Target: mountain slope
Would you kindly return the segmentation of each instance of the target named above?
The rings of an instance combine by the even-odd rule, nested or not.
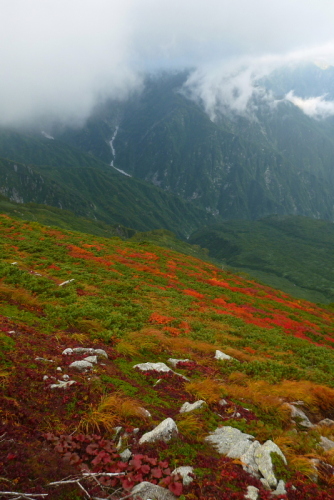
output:
[[[72,498],[85,498],[102,498],[112,493],[115,499],[123,498],[135,484],[145,480],[158,483],[185,500],[211,498],[243,500],[252,485],[263,499],[270,496],[262,482],[242,468],[242,460],[226,457],[226,451],[218,452],[205,437],[217,428],[236,433],[238,429],[256,439],[259,447],[274,440],[278,451],[287,458],[287,467],[272,454],[274,466],[270,489],[275,490],[278,479],[283,480],[287,500],[331,500],[333,493],[331,481],[332,455],[322,448],[323,438],[333,439],[333,428],[323,425],[307,428],[305,417],[294,417],[289,404],[298,400],[313,424],[334,416],[333,311],[291,297],[219,269],[210,264],[147,244],[123,242],[118,238],[107,239],[53,229],[34,223],[18,222],[2,214],[0,218],[0,304],[0,362],[1,384],[0,424],[2,437],[0,491],[3,499],[15,492],[57,500]],[[179,438],[145,444],[141,437],[165,419],[175,419]],[[176,363],[175,372],[141,371],[133,366],[147,362]],[[195,478],[189,486],[182,486],[180,478],[170,472],[179,465],[193,466]],[[199,409],[180,414],[180,407],[187,401],[194,402],[200,398],[207,403]],[[88,353],[93,364],[84,372],[69,365],[83,359]],[[319,459],[319,483],[314,482],[315,469],[311,457]],[[214,359],[217,348],[232,356],[224,360]],[[128,446],[133,459],[121,458],[119,454]],[[115,483],[102,475],[121,472]],[[114,426],[120,426],[121,441],[115,435]],[[97,481],[83,474],[96,474]]]
[[[139,180],[124,176],[101,162],[74,150],[66,146],[71,153],[78,156],[79,166],[75,161],[71,164],[72,156],[67,157],[62,161],[62,147],[58,151],[59,157],[53,158],[49,163],[36,165],[19,164],[16,158],[35,157],[39,155],[39,151],[32,152],[37,144],[27,138],[22,149],[18,146],[13,160],[0,160],[0,193],[17,202],[31,202],[49,205],[73,211],[77,215],[101,220],[109,224],[120,224],[142,231],[163,228],[171,230],[179,235],[184,237],[194,230],[212,219],[206,212],[173,195]],[[53,155],[48,151],[43,160],[47,161],[48,155]],[[41,147],[41,155],[45,154]]]
[[[257,279],[288,292],[297,297],[307,298],[317,302],[334,302],[333,273],[333,265],[334,227],[332,223],[324,221],[295,216],[272,216],[258,221],[236,221],[226,222],[202,229],[191,235],[189,242],[209,249],[209,255],[220,260],[226,264],[249,273]]]
[[[136,177],[148,181],[195,203],[199,206],[226,219],[254,219],[272,214],[296,214],[333,220],[332,194],[334,189],[333,169],[334,145],[330,120],[320,122],[307,116],[298,108],[286,100],[276,101],[254,96],[253,115],[237,114],[225,109],[217,112],[217,120],[213,122],[200,106],[185,96],[182,86],[188,76],[184,73],[148,78],[143,92],[124,103],[105,103],[91,118],[81,130],[62,130],[57,138],[92,154]]]

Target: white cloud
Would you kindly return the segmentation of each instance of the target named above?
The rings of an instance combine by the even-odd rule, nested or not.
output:
[[[304,99],[300,97],[294,95],[293,91],[290,91],[285,97],[285,99],[291,102],[296,106],[300,108],[305,114],[313,118],[320,119],[327,118],[334,115],[334,101],[325,101],[325,95]]]
[[[293,58],[318,57],[334,63],[334,49],[332,23],[334,16],[334,2],[327,0],[252,0],[164,0],[1,0],[0,60],[1,64],[0,97],[0,124],[24,122],[47,114],[69,120],[84,120],[99,98],[106,96],[123,96],[141,84],[140,74],[147,69],[193,67],[198,68],[198,84],[209,100],[226,101],[237,87],[241,93],[233,100],[238,110],[248,106],[254,70],[232,71],[234,83],[226,81],[224,93],[219,90],[220,68],[229,67],[231,61],[250,59],[264,62]],[[208,69],[210,76],[204,73]]]

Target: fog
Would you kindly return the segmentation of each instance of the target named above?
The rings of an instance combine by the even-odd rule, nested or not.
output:
[[[1,62],[0,97],[0,125],[18,125],[53,119],[79,124],[86,119],[95,104],[107,97],[124,99],[133,91],[141,87],[144,73],[160,69],[195,68],[187,84],[187,91],[195,98],[201,101],[213,119],[218,106],[232,106],[240,113],[248,109],[251,95],[258,91],[254,83],[258,77],[285,63],[315,59],[334,64],[334,48],[332,22],[334,15],[334,3],[329,0],[282,0],[278,1],[220,0],[125,0],[121,2],[113,0],[1,0],[0,58]],[[316,106],[319,111],[324,102],[323,96]]]

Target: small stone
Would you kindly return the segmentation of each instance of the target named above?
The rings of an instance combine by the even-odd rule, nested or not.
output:
[[[37,357],[36,356],[35,361],[38,361],[50,363],[54,363],[54,360],[50,360],[42,357]]]
[[[46,381],[49,377],[46,375],[43,376],[43,381]]]
[[[70,283],[76,280],[72,279],[69,279],[71,280],[67,280],[58,285],[60,287]]]
[[[219,402],[219,403],[221,406],[225,406],[229,404],[228,403],[225,399],[221,399]]]
[[[73,349],[71,348],[66,348],[62,353],[62,355],[72,355],[73,353]]]
[[[144,408],[142,407],[140,407],[140,411],[144,417],[149,418],[153,417],[152,416],[150,412]]]
[[[97,363],[97,356],[89,356],[85,358],[84,357],[84,361],[86,361],[90,363],[95,364]]]
[[[258,500],[259,496],[259,489],[253,486],[249,485],[247,488],[247,494],[243,497],[247,500]]]
[[[185,486],[187,486],[192,483],[194,479],[191,475],[192,473],[193,475],[193,467],[189,466],[180,466],[172,471],[172,475],[179,474],[182,478],[184,487]]]
[[[122,461],[124,462],[128,462],[132,456],[132,454],[131,452],[128,448],[126,449],[122,452],[119,454],[121,458]]]
[[[334,447],[334,441],[331,440],[323,436],[320,436],[320,443],[322,447],[325,451],[329,451],[333,449]]]
[[[230,356],[226,354],[219,350],[216,350],[214,358],[218,360],[230,360],[235,359]]]
[[[70,379],[69,375],[65,374],[64,374],[62,378],[63,380],[68,381]]]
[[[330,418],[326,418],[324,419],[320,421],[319,421],[317,425],[321,426],[325,426],[330,427],[334,426],[334,420],[328,419]]]
[[[51,384],[50,387],[52,389],[65,389],[70,386],[76,383],[76,382],[72,380],[68,381],[65,382],[65,381],[58,380],[58,383],[56,384]]]
[[[100,357],[104,357],[104,358],[108,359],[108,355],[105,350],[101,349],[94,349],[94,354]]]
[[[172,418],[167,418],[151,431],[146,433],[140,438],[139,443],[140,445],[149,442],[162,441],[167,442],[169,441],[178,434],[178,429],[176,424]]]
[[[139,364],[133,366],[133,368],[137,368],[142,371],[149,371],[168,372],[172,372],[172,371],[166,364],[161,362],[156,363],[152,363],[148,362],[147,363],[143,363]]]
[[[135,486],[131,491],[132,497],[136,498],[136,494],[142,500],[152,500],[150,499],[159,500],[176,500],[176,497],[168,490],[157,485],[144,481]]]
[[[79,360],[81,361],[75,361],[69,365],[69,368],[74,368],[81,372],[84,372],[93,368],[93,364],[89,362],[84,360]]]
[[[206,405],[205,401],[201,400],[198,400],[192,404],[188,402],[185,402],[182,406],[180,410],[180,413],[184,413],[192,411],[200,408],[204,405]]]
[[[288,404],[289,407],[291,411],[291,418],[297,421],[298,424],[303,427],[308,428],[314,427],[304,412],[298,408],[291,404]],[[299,403],[303,403],[301,402],[296,402]]]
[[[62,368],[58,366],[56,369],[56,371],[61,372],[62,372]]]
[[[180,361],[181,363],[184,362],[190,362],[190,360],[188,359],[178,359],[170,358],[166,361],[170,364],[171,364],[175,369],[177,365]]]
[[[279,480],[276,490],[272,492],[272,495],[286,495],[287,493],[286,489],[285,488],[285,482],[283,480]]]

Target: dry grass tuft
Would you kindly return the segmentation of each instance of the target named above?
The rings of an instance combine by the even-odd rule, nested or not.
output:
[[[206,434],[204,428],[203,421],[201,421],[200,417],[191,413],[186,413],[181,415],[177,421],[178,430],[186,439],[190,439],[194,442],[202,442]]]
[[[87,433],[96,432],[100,433],[103,431],[112,432],[116,424],[128,424],[135,420],[145,421],[147,418],[139,402],[126,396],[119,392],[116,392],[108,395],[102,396],[100,402],[96,408],[92,404],[88,412],[79,423],[78,430]]]
[[[213,379],[208,378],[203,380],[189,383],[185,385],[185,390],[196,397],[205,401],[209,404],[218,402],[226,393],[222,385]]]

